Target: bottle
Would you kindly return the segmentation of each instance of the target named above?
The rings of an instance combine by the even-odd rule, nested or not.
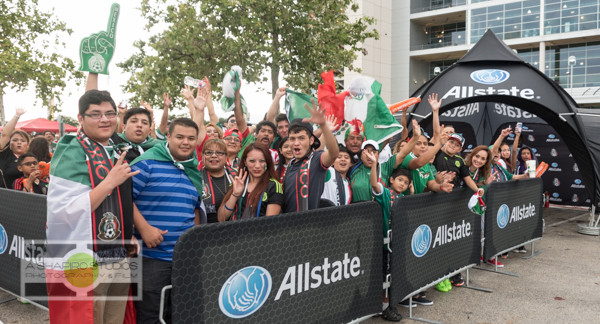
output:
[[[519,122],[516,124],[515,131],[521,133],[522,131],[522,127],[523,123],[521,122]]]
[[[196,79],[190,76],[186,76],[184,79],[184,84],[194,88],[201,88],[205,86],[207,84],[203,81],[198,79]]]

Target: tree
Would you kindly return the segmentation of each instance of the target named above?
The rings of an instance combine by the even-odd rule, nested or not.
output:
[[[207,75],[217,93],[224,74],[234,65],[240,65],[244,71],[244,80],[250,82],[269,81],[261,76],[270,69],[271,91],[273,96],[279,87],[279,75],[282,71],[287,84],[306,93],[320,82],[320,73],[326,70],[348,68],[353,69],[352,63],[361,49],[361,43],[368,38],[378,38],[377,30],[368,30],[374,20],[366,16],[351,22],[346,13],[347,9],[355,11],[359,8],[352,0],[282,0],[276,1],[244,0],[178,0],[174,5],[165,5],[163,0],[143,0],[141,10],[149,29],[158,24],[167,24],[166,30],[150,38],[148,43],[140,41],[135,45],[140,51],[118,66],[133,74],[124,89],[135,94],[137,100],[142,99],[158,104],[163,91],[178,92],[186,75],[191,75],[197,78]]]
[[[61,115],[60,117],[63,123],[76,127],[79,127],[80,125],[78,120],[72,117],[66,116],[65,115]]]
[[[37,97],[42,99],[42,104],[48,108],[52,98],[60,99],[61,94],[66,85],[65,81],[74,79],[78,81],[83,78],[83,74],[75,70],[75,64],[71,59],[56,52],[56,47],[64,48],[66,44],[60,39],[61,35],[72,33],[65,23],[55,18],[54,12],[45,13],[38,9],[38,0],[1,0],[0,5],[0,71],[0,122],[4,124],[4,110],[2,98],[6,89],[15,89],[20,92],[28,87],[30,81],[34,83]]]

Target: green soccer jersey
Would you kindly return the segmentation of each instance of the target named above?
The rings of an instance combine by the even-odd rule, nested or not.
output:
[[[370,177],[371,169],[360,162],[358,166],[353,171],[350,176],[352,191],[352,202],[367,201],[373,200],[373,197],[370,182]],[[389,186],[389,178],[395,168],[396,156],[395,154],[389,159],[380,165],[380,180],[385,186]]]
[[[427,186],[427,182],[431,180],[435,180],[435,176],[431,166],[428,162],[422,167],[418,169],[414,170],[410,170],[412,177],[415,194],[422,193],[424,192]],[[418,158],[411,152],[404,160],[401,165],[402,168],[409,169],[409,164],[412,159]],[[407,194],[408,190],[404,193]]]

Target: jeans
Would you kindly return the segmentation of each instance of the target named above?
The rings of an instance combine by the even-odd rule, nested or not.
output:
[[[142,301],[136,301],[137,317],[137,324],[161,323],[159,321],[160,301],[161,291],[163,287],[171,284],[172,262],[158,260],[144,257],[142,261],[142,285]],[[170,291],[165,294],[165,305],[164,318],[167,323],[171,323],[171,304]]]

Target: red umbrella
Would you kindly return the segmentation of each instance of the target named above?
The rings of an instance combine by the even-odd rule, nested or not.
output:
[[[59,123],[56,121],[51,121],[44,118],[38,118],[34,119],[20,122],[19,121],[14,129],[20,129],[27,132],[43,132],[48,130],[57,133],[59,130]],[[76,132],[77,128],[71,125],[64,124],[65,128],[65,132]]]

